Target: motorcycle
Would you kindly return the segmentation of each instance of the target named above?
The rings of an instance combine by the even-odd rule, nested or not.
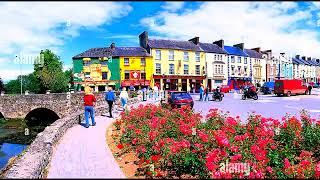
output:
[[[253,98],[251,99],[257,100],[258,99],[258,95],[257,92],[250,91],[250,93],[248,90],[244,89],[244,94],[242,96],[242,100],[245,100],[247,98]]]
[[[223,97],[223,94],[220,92],[216,93],[218,92],[214,92],[212,96],[212,100],[214,101],[219,100],[217,101],[222,101]]]

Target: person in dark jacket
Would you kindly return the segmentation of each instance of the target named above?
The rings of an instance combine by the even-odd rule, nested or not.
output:
[[[311,93],[312,87],[309,83],[308,88],[309,95],[311,95]]]
[[[95,127],[96,123],[94,119],[94,113],[95,115],[94,108],[94,102],[96,102],[96,99],[93,93],[92,94],[92,90],[90,87],[90,90],[85,93],[84,100],[85,119],[86,122],[85,127],[88,128],[89,126],[89,113],[91,118],[92,124],[93,127],[94,125]]]
[[[113,104],[115,101],[115,95],[113,89],[112,91],[112,87],[110,87],[108,88],[108,92],[106,92],[105,96],[105,100],[106,100],[109,106],[109,112],[110,116],[108,117],[113,118],[112,113],[112,108]]]

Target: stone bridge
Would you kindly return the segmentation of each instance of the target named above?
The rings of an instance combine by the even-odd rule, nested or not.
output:
[[[54,120],[55,119],[63,118],[70,114],[77,112],[83,109],[83,99],[84,93],[52,93],[50,94],[42,94],[20,95],[6,95],[0,96],[0,118],[3,117],[9,119],[13,118],[17,118],[28,119],[28,117],[38,115],[40,111],[48,116],[55,116]],[[95,93],[96,99],[97,99],[96,106],[98,106],[106,104],[103,93]]]

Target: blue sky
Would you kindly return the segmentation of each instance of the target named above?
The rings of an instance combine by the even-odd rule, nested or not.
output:
[[[320,2],[314,2],[31,2],[0,2],[0,17],[7,17],[0,19],[0,26],[2,30],[0,37],[0,76],[6,81],[14,79],[20,74],[19,65],[15,60],[15,56],[34,58],[41,49],[51,49],[59,55],[63,61],[66,69],[72,66],[72,57],[90,48],[109,46],[113,41],[118,46],[138,46],[138,35],[146,30],[151,38],[166,38],[187,40],[199,35],[201,42],[211,42],[221,39],[225,39],[225,44],[229,45],[244,42],[246,48],[260,47],[264,50],[271,49],[276,53],[285,52],[290,55],[298,54],[320,58]],[[33,71],[33,65],[22,64],[22,75]]]

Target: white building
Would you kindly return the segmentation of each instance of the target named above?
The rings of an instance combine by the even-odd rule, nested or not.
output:
[[[249,56],[251,61],[252,75],[252,82],[256,84],[256,83],[260,83],[262,86],[262,83],[266,82],[267,79],[266,74],[266,59],[263,58],[260,48],[255,48],[251,49],[244,49],[244,52]]]
[[[213,43],[199,43],[201,49],[205,52],[206,66],[207,77],[206,78],[206,84],[209,86],[210,90],[217,87],[217,86],[226,85],[227,83],[227,63],[226,56],[227,52],[223,49],[224,45],[224,40],[220,40]]]

